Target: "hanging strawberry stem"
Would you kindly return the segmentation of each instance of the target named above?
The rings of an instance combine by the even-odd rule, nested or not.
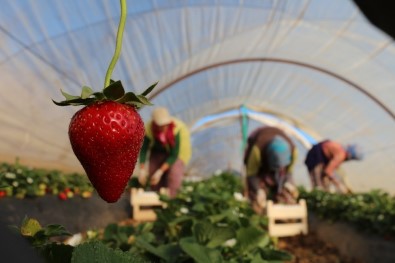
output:
[[[113,70],[116,64],[121,52],[122,44],[123,33],[124,31],[127,13],[127,7],[126,0],[120,0],[121,8],[121,14],[117,33],[116,42],[116,47],[113,58],[112,59],[108,68],[105,78],[104,89],[108,87],[110,85],[110,81]]]
[[[152,103],[145,97],[151,92],[158,82],[154,83],[141,94],[137,95],[132,92],[125,92],[125,91],[120,80],[114,82],[111,78],[112,73],[119,58],[122,47],[122,41],[127,15],[127,7],[126,0],[120,0],[121,10],[120,22],[119,23],[116,40],[116,46],[114,54],[106,73],[104,87],[102,92],[94,92],[90,87],[84,86],[82,88],[81,95],[77,96],[71,95],[61,90],[62,95],[64,96],[66,100],[60,102],[52,101],[59,106],[67,106],[71,105],[75,106],[84,105],[88,105],[98,101],[110,100],[125,104],[134,105],[137,109],[145,105],[152,105]]]

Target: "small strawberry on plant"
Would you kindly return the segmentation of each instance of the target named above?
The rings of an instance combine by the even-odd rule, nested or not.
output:
[[[40,183],[38,186],[38,188],[41,190],[45,190],[43,191],[47,190],[47,185],[44,183]]]
[[[121,16],[117,36],[116,50],[107,72],[103,92],[94,92],[91,88],[84,86],[80,96],[74,96],[61,91],[66,100],[61,102],[53,102],[59,106],[65,106],[72,105],[77,106],[84,105],[85,107],[76,112],[72,118],[69,127],[69,137],[73,151],[82,165],[92,184],[102,199],[110,203],[117,201],[123,192],[133,172],[144,137],[144,124],[137,110],[140,106],[152,105],[146,97],[158,83],[152,85],[140,95],[125,91],[120,81],[113,81],[109,78],[121,51],[121,40],[126,18],[126,0],[121,0]]]
[[[67,200],[67,198],[68,198],[66,193],[65,192],[61,192],[58,194],[58,198],[62,200]]]
[[[74,193],[71,191],[66,193],[67,198],[69,198],[69,199],[74,197]]]
[[[82,192],[81,196],[84,198],[90,198],[92,196],[92,192],[87,191],[83,191],[85,192]]]

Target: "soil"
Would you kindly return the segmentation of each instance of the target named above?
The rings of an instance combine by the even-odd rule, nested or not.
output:
[[[294,259],[291,261],[286,262],[288,263],[363,263],[365,262],[352,258],[348,258],[343,255],[341,255],[334,245],[329,243],[326,243],[318,239],[318,237],[313,233],[309,233],[308,235],[304,235],[289,237],[279,238],[278,243],[278,248],[282,250],[288,251],[294,255]]]
[[[95,192],[91,198],[84,199],[80,197],[76,197],[66,200],[60,200],[56,195],[48,195],[41,197],[18,199],[14,197],[5,197],[0,200],[0,223],[7,225],[13,225],[20,226],[25,216],[36,219],[44,226],[50,224],[59,224],[64,226],[70,233],[77,233],[85,231],[92,228],[99,228],[104,227],[108,224],[127,218],[131,215],[130,195],[126,190],[118,202],[109,204],[103,201]]]

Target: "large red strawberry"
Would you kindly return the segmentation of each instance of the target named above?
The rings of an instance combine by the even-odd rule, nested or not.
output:
[[[73,151],[81,163],[94,187],[102,198],[108,202],[114,202],[118,200],[133,172],[144,135],[144,124],[134,106],[122,104],[112,101],[104,101],[95,103],[84,108],[76,113],[72,119],[69,128],[69,136]]]
[[[69,127],[69,136],[72,148],[75,154],[82,165],[90,180],[100,196],[106,201],[110,203],[115,202],[119,199],[133,173],[138,156],[144,137],[144,124],[136,109],[142,105],[151,103],[144,97],[154,88],[155,84],[153,85],[140,95],[136,95],[130,92],[126,93],[124,92],[121,81],[114,82],[100,93],[93,93],[90,88],[84,86],[81,96],[72,96],[63,92],[61,93],[66,97],[66,101],[54,103],[61,106],[72,105],[87,105],[76,113],[72,118]]]

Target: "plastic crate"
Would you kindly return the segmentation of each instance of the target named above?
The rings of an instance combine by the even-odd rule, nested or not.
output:
[[[280,237],[291,236],[308,233],[308,217],[306,201],[303,199],[301,199],[298,204],[293,205],[279,204],[275,204],[270,199],[267,204],[267,214],[269,222],[268,228],[270,236],[276,237]]]
[[[133,211],[132,218],[137,221],[152,221],[156,220],[156,215],[153,208],[164,207],[164,203],[159,200],[159,193],[152,191],[145,191],[141,188],[131,188],[131,204]],[[168,194],[168,188],[160,188],[160,194]]]

